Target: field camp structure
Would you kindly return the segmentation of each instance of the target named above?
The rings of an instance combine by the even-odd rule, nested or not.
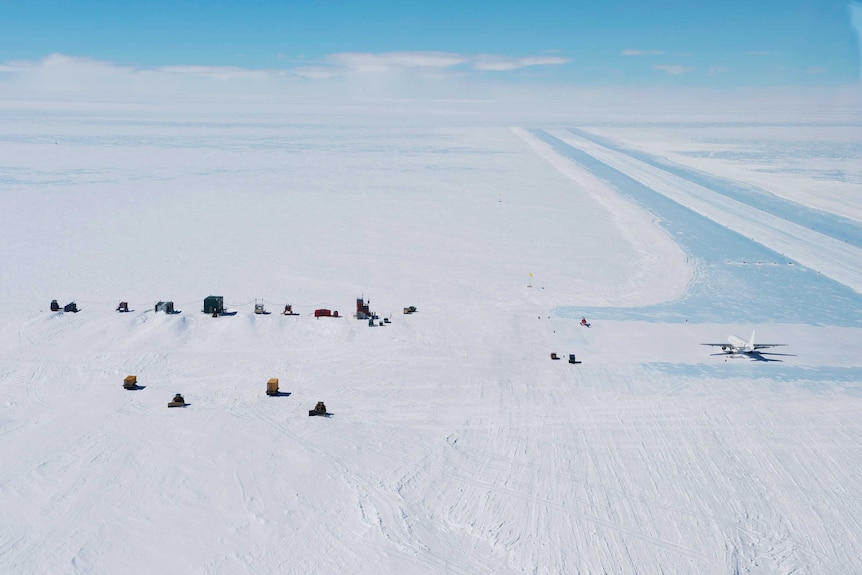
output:
[[[266,391],[266,395],[271,396],[275,396],[279,395],[279,378],[270,378],[267,383]]]
[[[327,412],[327,409],[323,401],[318,401],[313,409],[308,412],[309,416],[327,416],[331,415]]]
[[[359,320],[372,319],[376,319],[373,314],[370,310],[370,301],[365,302],[364,297],[356,298],[356,311],[354,317]]]
[[[279,378],[272,377],[268,379],[266,386],[266,395],[272,397],[284,397],[292,395],[290,392],[281,391],[279,388]]]
[[[124,378],[123,384],[123,388],[129,390],[133,390],[144,389],[138,385],[138,381],[136,375],[129,375]]]
[[[181,310],[175,310],[173,301],[160,301],[155,304],[155,312],[159,312],[172,315],[181,313]]]
[[[173,400],[168,403],[168,408],[177,407],[185,407],[188,405],[185,400],[182,394],[178,393],[174,396]]]
[[[381,320],[376,312],[370,310],[370,301],[365,301],[364,296],[356,299],[356,311],[353,317],[359,320],[367,320],[369,327],[382,326],[390,323],[391,321],[388,317]]]
[[[203,313],[211,314],[214,317],[225,314],[224,301],[223,296],[218,296],[210,295],[204,299],[203,306]]]
[[[52,300],[50,306],[50,310],[53,312],[59,312],[59,311],[76,313],[80,311],[77,305],[74,301],[67,304],[61,309],[57,301],[58,300]]]
[[[568,354],[568,364],[579,364],[582,362],[576,359],[576,354]],[[550,360],[558,360],[563,359],[555,352],[550,353]]]

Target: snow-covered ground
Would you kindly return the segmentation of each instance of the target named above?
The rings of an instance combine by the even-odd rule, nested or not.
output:
[[[716,127],[698,127],[698,140],[670,126],[643,126],[662,137],[637,136],[638,128],[385,125],[309,120],[3,112],[0,125],[0,380],[0,573],[852,573],[862,571],[862,300],[855,224],[858,182],[837,177],[829,197],[815,190],[817,156],[788,178],[777,141],[771,155],[734,159],[735,177],[759,189],[757,205],[706,184],[730,177],[723,162],[688,163]],[[755,330],[758,341],[789,344],[770,363],[720,357],[700,344]],[[392,324],[373,328],[350,317],[362,296]],[[220,294],[236,315],[216,319],[201,313],[203,298]],[[855,157],[833,155],[826,169],[849,175],[859,170]],[[50,300],[77,301],[81,313],[51,313]],[[182,313],[169,316],[152,311],[157,300],[173,300]],[[771,204],[761,199],[792,179],[792,192]],[[318,400],[326,401],[331,418],[306,415]],[[268,378],[279,377],[282,397],[264,395]],[[313,318],[318,306],[338,310],[345,318]],[[165,405],[179,391],[191,405],[181,410]],[[860,147],[847,128],[834,146]],[[254,299],[263,297],[272,315],[254,315]],[[135,373],[143,389],[126,391],[121,381]],[[830,226],[805,227],[809,209]],[[736,136],[767,142],[754,127]],[[300,316],[278,314],[288,302]],[[113,311],[122,299],[134,312]]]

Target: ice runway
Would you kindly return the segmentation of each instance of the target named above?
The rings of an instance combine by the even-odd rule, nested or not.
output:
[[[812,230],[816,230],[831,237],[858,247],[862,247],[862,222],[846,217],[846,213],[836,213],[795,202],[747,183],[682,166],[635,149],[627,149],[615,144],[613,140],[593,134],[585,129],[570,128],[563,131],[553,131],[562,137],[567,132],[601,146],[628,156],[659,170],[666,171],[687,181],[756,209],[776,216]],[[745,158],[744,152],[737,152],[735,157],[741,160]],[[784,149],[775,150],[775,156],[781,155]],[[856,148],[851,147],[849,153],[854,153]],[[721,154],[707,153],[707,157]],[[776,148],[784,148],[779,143]]]
[[[819,325],[862,326],[862,297],[859,293],[862,264],[862,250],[842,240],[803,228],[782,218],[720,195],[692,182],[626,155],[564,133],[537,131],[532,134],[519,131],[522,138],[537,138],[547,146],[540,148],[544,154],[558,154],[567,159],[579,162],[589,171],[614,186],[617,191],[651,211],[696,262],[697,278],[684,299],[643,309],[589,308],[559,309],[558,313],[571,317],[588,314],[614,318],[660,319],[664,321],[770,321],[803,322]],[[798,265],[800,257],[812,267]]]

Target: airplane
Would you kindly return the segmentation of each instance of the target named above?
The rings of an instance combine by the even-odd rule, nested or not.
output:
[[[756,360],[763,361],[781,361],[767,359],[762,355],[793,355],[791,354],[786,354],[762,352],[759,350],[771,348],[787,346],[787,344],[755,344],[755,331],[752,331],[751,338],[747,341],[740,337],[735,335],[729,335],[727,343],[704,343],[700,345],[717,347],[721,347],[721,352],[711,355],[726,355],[732,357],[740,357],[744,355]]]

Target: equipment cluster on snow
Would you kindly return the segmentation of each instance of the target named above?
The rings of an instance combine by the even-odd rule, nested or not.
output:
[[[356,298],[356,311],[353,317],[359,320],[367,320],[369,326],[381,326],[391,323],[391,318],[385,318],[381,320],[378,314],[370,309],[370,302],[363,298]],[[210,295],[204,299],[202,312],[215,317],[237,315],[237,311],[229,311],[225,308],[223,296]],[[266,395],[272,397],[290,396],[289,392],[279,391],[279,378],[270,378],[266,385]],[[154,312],[171,315],[183,313],[175,308],[173,301],[158,301],[154,307]],[[127,375],[123,381],[123,388],[127,390],[143,390],[146,386],[139,385],[137,375]],[[51,301],[50,308],[52,312],[76,312],[80,311],[75,302],[71,302],[61,309],[56,299]],[[327,308],[316,308],[314,312],[314,318],[328,317],[337,318],[342,317],[337,310],[331,310]],[[313,409],[308,412],[309,416],[331,416],[323,401],[318,401]],[[185,407],[189,405],[182,394],[177,393],[168,404],[168,408]],[[265,308],[264,300],[255,300],[254,313],[258,315],[269,315]],[[125,313],[132,312],[127,301],[120,301],[116,308],[116,312]],[[296,316],[301,315],[294,311],[292,304],[286,304],[281,315],[290,316]],[[418,310],[415,306],[404,307],[404,314],[412,314]]]
[[[370,310],[370,302],[363,298],[356,298],[356,311],[353,317],[360,320],[367,320],[369,326],[382,326],[391,323],[391,316],[381,319],[378,313]],[[237,315],[238,311],[229,311],[225,308],[223,296],[210,295],[204,298],[202,312],[215,317]],[[164,313],[168,315],[182,314],[182,310],[176,309],[173,301],[158,301],[154,306],[153,311],[157,313]],[[50,308],[51,312],[71,312],[76,313],[81,311],[74,300],[61,308],[56,299],[51,301]],[[337,310],[332,310],[328,308],[318,308],[313,311],[314,318],[328,317],[335,318],[342,317]],[[254,299],[254,315],[270,315],[272,312],[266,311],[264,299]],[[136,311],[130,308],[128,301],[120,301],[116,308],[116,312],[125,313]],[[279,315],[290,316],[299,316],[300,314],[294,311],[292,304],[285,304],[284,311]],[[406,316],[417,312],[416,306],[403,307],[403,312]]]
[[[291,395],[289,392],[283,392],[279,390],[279,378],[271,378],[267,381],[266,388],[266,395],[272,397],[285,397]],[[147,387],[138,385],[137,375],[127,375],[123,381],[123,388],[127,390],[141,390]],[[326,407],[323,401],[318,401],[313,409],[309,410],[309,416],[324,416],[328,417],[333,414],[328,412]],[[181,407],[185,407],[189,405],[181,393],[176,393],[173,398],[168,404],[168,408]]]

